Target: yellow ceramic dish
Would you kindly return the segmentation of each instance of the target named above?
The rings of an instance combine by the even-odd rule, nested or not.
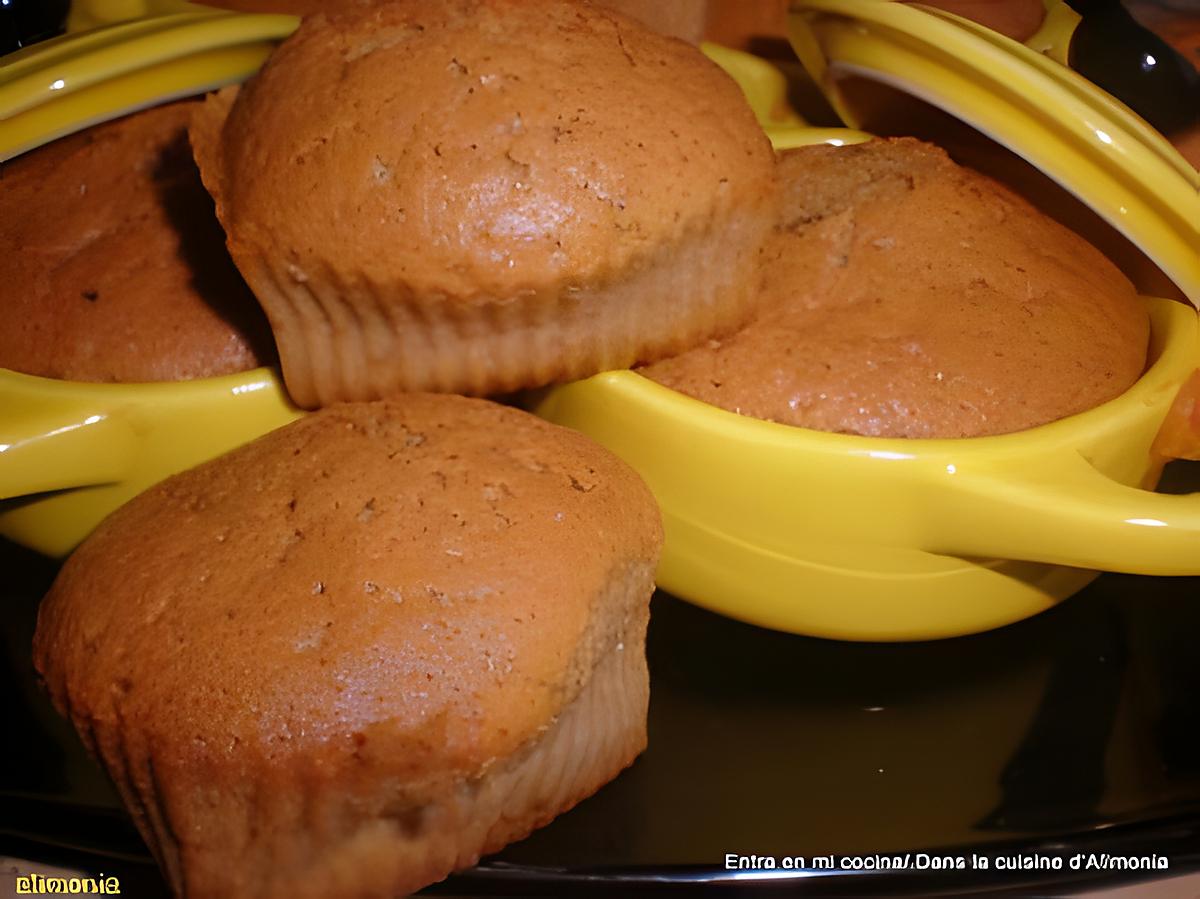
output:
[[[1127,393],[1093,410],[1024,432],[994,437],[948,440],[877,439],[818,432],[746,418],[685,397],[630,371],[611,372],[553,390],[536,410],[549,420],[580,430],[629,461],[649,483],[663,511],[667,538],[658,579],[664,589],[720,613],[759,625],[825,637],[867,640],[910,640],[945,637],[996,627],[1035,614],[1087,584],[1097,569],[1159,575],[1200,574],[1200,497],[1149,493],[1161,470],[1149,449],[1179,388],[1200,364],[1200,336],[1195,311],[1176,302],[1149,300],[1153,324],[1151,367]]]
[[[158,480],[240,445],[298,416],[273,370],[260,369],[236,375],[179,383],[120,385],[63,382],[0,370],[0,535],[52,555],[66,554],[110,511]],[[70,33],[0,59],[0,160],[98,122],[140,108],[243,79],[257,70],[276,42],[294,30],[298,20],[290,16],[237,14],[174,0],[93,0],[73,6]]]
[[[294,31],[298,20],[291,16],[238,14],[174,0],[144,0],[137,2],[84,4],[85,10],[75,12],[73,25],[94,27],[47,41],[0,58],[0,161],[87,126],[171,99],[198,93],[245,79],[259,68],[277,41]],[[140,13],[143,17],[119,22],[122,13]]]
[[[0,535],[53,556],[68,553],[112,510],[157,481],[253,439],[301,414],[290,402],[275,370],[260,369],[238,375],[186,382],[131,385],[85,384],[38,378],[0,369]],[[267,54],[271,39],[289,34],[298,20],[285,16],[248,16],[195,7],[177,0],[91,0],[73,8],[72,28],[99,28],[33,47],[0,64],[0,103],[21,100],[42,118],[0,120],[0,148],[29,148],[136,106],[170,99],[187,83],[186,93],[249,76]],[[708,44],[704,49],[739,81],[755,109],[782,140],[795,142],[804,132],[799,119],[786,104],[784,79],[771,65],[746,54]],[[239,62],[209,53],[197,55],[202,45],[212,51],[225,40],[256,49]],[[47,109],[61,100],[46,89],[51,74],[70,81],[73,104]],[[808,140],[863,139],[842,130],[810,133]],[[89,90],[70,73],[90,74]],[[166,71],[188,75],[183,83]]]
[[[1028,47],[1051,58],[1066,67],[1069,63],[1070,42],[1075,30],[1081,21],[1081,17],[1064,0],[1044,0],[1045,17],[1037,32],[1025,42]]]
[[[1190,568],[1178,547],[1196,539],[1196,504],[1190,499],[1159,497],[1116,483],[1149,485],[1156,474],[1147,449],[1180,383],[1197,365],[1196,317],[1182,306],[1155,305],[1155,365],[1129,393],[1097,410],[1023,434],[966,441],[881,441],[822,434],[744,419],[680,396],[629,372],[610,373],[551,392],[539,408],[548,417],[573,425],[615,448],[643,471],[663,502],[669,546],[660,577],[669,590],[735,617],[789,630],[860,639],[913,639],[979,631],[1034,613],[1083,585],[1097,568],[1182,573]],[[297,416],[274,373],[261,369],[241,375],[175,384],[123,385],[74,384],[0,372],[0,498],[0,534],[55,555],[66,552],[114,507],[161,478],[223,452]],[[783,102],[782,82],[751,57],[707,48],[742,84],[777,146],[866,139],[861,131],[805,129]],[[96,92],[81,92],[71,127],[82,127],[116,109],[99,86],[124,82],[100,79]],[[150,80],[137,96],[148,97],[168,82]],[[965,554],[1023,561],[971,561]]]
[[[845,90],[848,79],[859,77],[895,87],[949,112],[1025,158],[1088,205],[1153,260],[1196,305],[1200,303],[1200,176],[1166,139],[1112,97],[1058,62],[984,27],[942,11],[885,0],[794,0],[789,25],[793,44],[804,65],[848,125],[869,128],[875,112],[873,104],[891,102],[884,94]]]
[[[1200,365],[1196,314],[1178,303],[1151,301],[1154,330],[1150,369],[1128,393],[1090,412],[1019,434],[964,440],[883,440],[815,432],[743,418],[684,397],[630,372],[614,372],[551,391],[537,410],[547,418],[583,431],[623,456],[647,478],[663,509],[668,536],[658,580],[667,590],[721,613],[759,625],[820,636],[868,640],[912,640],[953,636],[992,628],[1033,615],[1081,588],[1101,570],[1151,574],[1200,574],[1200,498],[1150,494],[1160,472],[1150,447],[1179,388]],[[885,0],[804,0],[793,4],[791,39],[802,61],[848,124],[870,123],[872,110],[855,104],[885,96],[843,92],[843,79],[860,75],[901,88],[958,116],[1040,166],[1123,231],[1166,271],[1194,301],[1200,298],[1200,212],[1195,174],[1164,139],[1106,95],[1051,59],[962,19]],[[1059,57],[1074,20],[1060,13],[1034,39]],[[795,143],[807,142],[803,131],[791,132]]]
[[[125,385],[66,382],[0,371],[0,535],[53,556],[67,553],[111,511],[161,479],[223,453],[299,416],[271,368],[187,382]]]

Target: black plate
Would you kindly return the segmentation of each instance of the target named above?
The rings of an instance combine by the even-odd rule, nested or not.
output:
[[[1033,619],[991,633],[945,641],[887,645],[842,643],[780,634],[729,621],[660,594],[654,601],[648,652],[653,673],[649,749],[626,774],[553,824],[430,892],[509,894],[656,891],[699,882],[734,892],[787,890],[816,895],[1073,889],[1082,880],[1111,882],[1200,868],[1200,578],[1161,579],[1106,574],[1073,599]],[[54,564],[0,542],[0,617],[4,622],[3,703],[8,762],[0,768],[0,851],[120,875],[124,892],[142,897],[166,892],[113,791],[35,685],[28,654],[38,599],[55,574]],[[909,871],[726,871],[725,855],[802,856],[811,869],[813,856],[908,856]],[[1168,870],[1070,870],[1070,858],[1078,852],[1167,860]],[[1062,870],[996,871],[999,860],[1036,854],[1063,862]],[[1200,490],[1200,465],[1176,463],[1168,468],[1168,490]],[[915,870],[920,852],[964,858],[965,871]],[[974,854],[989,857],[988,870],[970,867]]]

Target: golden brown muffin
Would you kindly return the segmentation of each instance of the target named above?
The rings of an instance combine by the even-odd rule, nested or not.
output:
[[[214,195],[234,259],[271,317],[290,393],[304,407],[418,389],[471,393],[502,392],[661,357],[740,324],[749,312],[762,241],[770,226],[772,159],[768,143],[735,83],[692,47],[607,10],[564,0],[411,0],[407,2],[355,4],[333,15],[309,17],[247,86],[211,96],[193,124],[192,140],[206,185]]]
[[[0,165],[0,320],[0,367],[35,375],[81,381],[174,381],[236,372],[274,361],[274,348],[265,317],[229,259],[222,234],[187,147],[186,125],[196,102],[181,102],[148,110],[72,135]]]
[[[242,12],[255,13],[287,14],[301,16],[305,16],[328,10],[331,6],[331,0],[200,0],[204,5]]]
[[[602,0],[599,4],[636,19],[656,31],[698,43],[703,35],[707,3],[694,0]],[[280,13],[304,16],[331,11],[330,0],[203,0],[204,5],[251,13]]]
[[[673,36],[697,45],[703,38],[711,4],[706,0],[599,0],[598,4],[635,19],[653,30],[662,34]]]
[[[696,43],[702,39],[707,3],[694,0],[601,0],[600,4],[637,20],[656,31]],[[203,0],[204,5],[252,13],[280,13],[304,16],[331,10],[330,0]]]
[[[582,436],[511,408],[459,397],[414,394],[390,401],[330,407],[152,488],[112,514],[67,562],[41,608],[34,653],[52,697],[107,768],[175,892],[189,896],[392,897],[417,889],[524,835],[595,791],[644,749],[648,685],[643,643],[662,526],[645,484],[623,462]]]
[[[1142,373],[1148,341],[1148,314],[1127,279],[1093,247],[997,183],[953,163],[941,149],[909,138],[839,148],[816,146],[783,153],[778,164],[783,208],[766,277],[767,309],[741,333],[644,369],[646,376],[709,403],[753,417],[822,430],[874,436],[963,437],[1015,432],[1091,408],[1123,392]]]

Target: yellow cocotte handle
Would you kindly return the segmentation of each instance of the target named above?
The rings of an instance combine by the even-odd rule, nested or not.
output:
[[[77,403],[71,402],[58,411],[43,409],[31,415],[6,415],[0,426],[0,499],[116,481],[126,476],[133,462],[135,437],[128,423],[114,418],[106,411],[81,411]]]
[[[144,107],[244,80],[259,68],[277,42],[292,32],[300,20],[293,16],[231,13],[189,3],[135,3],[125,12],[144,12],[143,17],[109,24],[104,16],[74,22],[75,26],[94,26],[13,52],[0,60],[0,160],[10,158],[61,136]]]
[[[1200,432],[1195,426],[1200,360],[1200,322],[1191,310],[1179,303],[1153,299],[1149,304],[1152,320],[1151,366],[1134,387],[1111,402],[1074,418],[1040,427],[1041,452],[963,458],[935,498],[936,512],[922,548],[949,555],[1013,559],[1136,574],[1168,576],[1200,574],[1200,493],[1181,495],[1161,494],[1129,485],[1155,484],[1165,457],[1196,457]]]
[[[927,549],[948,555],[1007,558],[1135,574],[1167,576],[1200,574],[1200,493],[1185,495],[1160,494],[1120,484],[1099,471],[1079,453],[1030,474],[965,474],[955,491],[948,492],[940,520],[945,530]]]
[[[137,384],[87,383],[51,380],[0,369],[0,535],[50,555],[64,555],[85,537],[107,514],[157,481],[226,452],[292,420],[301,413],[290,402],[274,369],[260,368],[245,372],[190,381]]]

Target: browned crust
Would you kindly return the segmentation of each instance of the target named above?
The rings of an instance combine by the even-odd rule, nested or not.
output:
[[[615,573],[602,600],[620,612],[598,637],[602,650],[582,677],[580,692],[511,754],[491,760],[480,773],[409,782],[390,776],[386,759],[363,758],[355,767],[330,770],[299,762],[277,771],[225,765],[185,766],[160,755],[137,726],[99,727],[105,738],[98,753],[175,893],[186,896],[307,897],[394,897],[416,891],[525,836],[588,797],[628,767],[646,746],[646,716],[649,692],[644,647],[652,569],[642,564]],[[81,732],[93,730],[95,721],[75,712],[72,720]]]
[[[1142,373],[1148,341],[1148,313],[1126,277],[1094,247],[998,183],[953,163],[940,149],[910,138],[839,148],[811,146],[780,156],[781,213],[766,270],[766,303],[757,320],[737,334],[643,369],[646,376],[704,401],[746,415],[804,427],[869,436],[968,437],[1019,431],[1088,409],[1124,392]]]
[[[221,231],[190,154],[185,131],[195,101],[162,106],[92,128],[7,162],[0,169],[0,284],[0,367],[47,377],[87,381],[173,381],[237,372],[274,361],[274,345],[264,316],[227,255]]]
[[[163,482],[113,514],[67,563],[40,610],[34,660],[59,708],[70,715],[90,749],[102,759],[169,879],[189,895],[383,895],[417,887],[533,828],[585,796],[631,761],[645,741],[644,631],[662,527],[647,489],[625,464],[582,437],[512,409],[461,397],[411,395],[399,400],[326,409],[210,463]],[[544,740],[590,690],[604,691],[613,654],[621,654],[619,700],[587,739],[602,750],[567,766],[549,794],[530,779]]]
[[[233,257],[266,308],[276,331],[289,389],[302,406],[421,388],[486,394],[659,357],[743,321],[754,301],[759,249],[769,225],[772,162],[769,145],[736,85],[694,48],[589,4],[499,0],[447,3],[414,0],[308,19],[230,106],[227,96],[212,101],[193,137],[198,160],[228,234]]]

